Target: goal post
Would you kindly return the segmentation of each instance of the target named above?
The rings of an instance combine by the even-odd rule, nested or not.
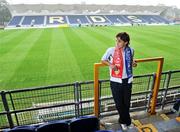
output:
[[[151,62],[156,62],[158,63],[156,73],[155,83],[153,89],[152,97],[150,103],[150,109],[149,113],[151,114],[155,114],[156,113],[155,109],[157,100],[158,92],[159,91],[161,75],[164,61],[164,58],[162,57],[157,57],[153,58],[149,58],[139,59],[134,60],[138,63]],[[100,113],[99,106],[99,68],[106,66],[105,64],[99,63],[95,63],[94,66],[94,112],[95,116],[99,117],[99,111]]]

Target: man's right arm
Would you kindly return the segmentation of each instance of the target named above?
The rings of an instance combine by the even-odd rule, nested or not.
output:
[[[101,60],[102,63],[108,66],[112,65],[111,64],[108,60]]]
[[[110,67],[111,69],[116,70],[117,69],[116,65],[111,64],[108,60],[101,60],[102,63]]]
[[[112,51],[109,51],[113,49],[112,48],[108,48],[110,49],[107,49],[106,53],[104,54],[101,60],[102,63],[108,66],[112,69],[116,69],[116,66],[111,63],[112,59],[112,56],[110,52]]]

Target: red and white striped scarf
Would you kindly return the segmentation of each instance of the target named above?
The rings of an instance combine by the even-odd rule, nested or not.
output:
[[[132,57],[131,48],[129,47],[125,47],[124,51],[125,53],[125,58],[123,58],[123,48],[121,48],[115,47],[114,55],[113,56],[113,60],[112,64],[115,65],[116,65],[116,69],[114,71],[112,68],[111,72],[111,76],[113,77],[122,79],[123,72],[124,66],[124,60],[122,59],[125,59],[125,63],[127,76],[128,78],[132,77]]]
[[[114,55],[113,56],[113,60],[112,64],[115,65],[116,65],[116,69],[114,71],[112,68],[111,75],[112,77],[121,78],[122,78],[123,68],[123,54],[122,50],[124,49],[121,48],[115,47]]]

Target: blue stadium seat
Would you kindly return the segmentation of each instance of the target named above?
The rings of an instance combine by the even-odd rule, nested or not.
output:
[[[110,19],[111,23],[115,24],[122,23],[120,24],[124,23],[126,23],[130,22],[121,15],[106,15],[106,19],[107,17],[109,21]]]
[[[36,127],[32,126],[19,126],[12,128],[13,129],[2,131],[5,132],[35,132]]]
[[[23,21],[22,24],[22,25],[31,26],[33,22],[33,25],[43,25],[44,23],[44,16],[25,16]]]
[[[97,130],[99,131],[94,131],[97,132],[115,132],[112,130]]]
[[[19,25],[21,20],[23,17],[24,16],[14,16],[9,23],[8,26],[15,26]]]
[[[69,126],[67,121],[54,121],[52,122],[51,122],[41,125],[38,127],[37,126],[36,132],[69,132]]]
[[[83,116],[85,117],[81,117],[77,119],[72,120],[70,123],[70,128],[71,132],[91,132],[99,130],[99,121],[97,117],[93,116]]]
[[[68,15],[68,19],[70,24],[79,24],[77,23],[86,24],[90,24],[88,20],[85,15]]]
[[[112,23],[105,17],[106,16],[101,15],[87,15],[87,17],[92,24],[107,24],[108,25]],[[94,19],[93,20],[93,18],[94,18]]]

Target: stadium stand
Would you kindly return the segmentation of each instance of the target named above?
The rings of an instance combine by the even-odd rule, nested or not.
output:
[[[133,6],[125,5],[90,5],[82,4],[70,5],[56,4],[58,5],[39,4],[33,5],[20,4],[16,5],[10,5],[9,8],[11,12],[13,17],[7,25],[6,28],[15,28],[19,27],[23,28],[36,27],[43,27],[41,28],[50,27],[58,27],[63,25],[70,26],[102,26],[113,25],[117,26],[122,25],[158,25],[171,24],[178,23],[180,11],[176,8],[164,6],[141,6],[137,5]]]
[[[45,16],[14,16],[10,22],[7,27],[18,27],[16,26],[26,27],[39,26],[43,27],[54,26],[58,26],[62,24],[67,24],[70,26],[76,26],[80,24],[83,25],[109,25],[124,24],[128,24],[130,25],[134,23],[137,24],[167,24],[172,23],[158,15],[55,15],[47,15],[49,16],[43,15]]]

